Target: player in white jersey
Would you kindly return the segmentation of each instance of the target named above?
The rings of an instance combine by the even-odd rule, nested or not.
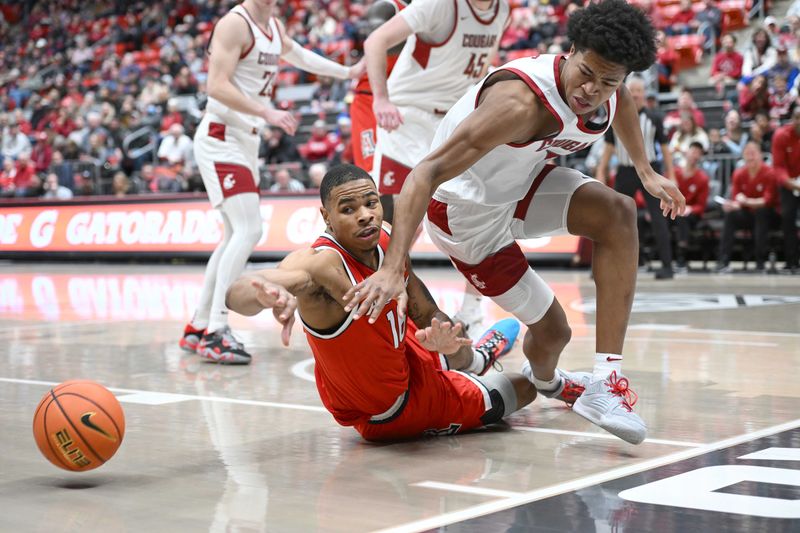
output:
[[[431,152],[410,174],[399,198],[391,243],[380,271],[344,296],[355,310],[354,319],[368,313],[371,320],[387,300],[398,298],[402,308],[407,300],[402,282],[403,260],[416,228],[427,212],[426,227],[437,245],[474,286],[528,326],[522,349],[529,362],[523,370],[543,395],[562,397],[567,390],[577,391],[574,411],[628,442],[639,444],[646,436],[646,425],[631,407],[637,400],[621,373],[622,350],[635,287],[638,247],[634,201],[571,169],[554,166],[548,162],[554,156],[578,151],[598,139],[611,126],[631,156],[646,191],[660,199],[663,213],[673,218],[684,210],[685,200],[674,183],[653,171],[645,154],[636,105],[623,82],[628,73],[647,69],[655,59],[654,29],[643,13],[623,0],[605,0],[575,12],[568,21],[568,36],[573,44],[568,56],[547,55],[510,62],[485,78],[450,110],[437,132]],[[560,354],[572,335],[564,311],[545,282],[529,266],[515,239],[535,238],[567,232],[594,240],[593,270],[597,296],[596,356],[592,380],[584,383],[556,367]]]
[[[188,351],[194,351],[210,361],[233,364],[248,364],[251,358],[241,343],[234,338],[227,323],[226,290],[239,275],[262,234],[262,222],[260,213],[258,161],[259,130],[267,124],[280,127],[290,135],[294,134],[298,123],[290,113],[274,109],[271,103],[272,89],[281,59],[312,73],[341,79],[356,78],[364,72],[364,62],[348,68],[306,50],[287,36],[281,22],[273,16],[277,0],[246,0],[233,8],[216,25],[209,42],[208,107],[194,138],[194,152],[211,204],[220,210],[224,226],[224,236],[209,260],[198,307],[192,320],[186,327],[179,344]]]
[[[377,138],[373,166],[373,177],[377,182],[387,221],[391,222],[393,217],[392,195],[399,194],[408,173],[429,153],[431,141],[441,119],[466,91],[485,75],[498,47],[509,18],[510,7],[507,0],[416,0],[371,34],[364,47],[370,84],[373,94],[373,109],[377,123]],[[469,333],[481,331],[481,295],[467,286],[461,309],[454,317],[464,323]],[[388,79],[385,74],[387,50],[407,38],[407,40]]]

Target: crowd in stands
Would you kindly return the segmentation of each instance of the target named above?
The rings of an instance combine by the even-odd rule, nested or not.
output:
[[[67,199],[76,196],[104,194],[120,197],[136,194],[202,191],[202,184],[193,160],[192,137],[205,105],[206,47],[215,21],[236,4],[236,0],[121,1],[117,0],[43,0],[34,2],[2,2],[0,10],[0,197],[37,197]],[[686,219],[675,226],[676,247],[688,249],[708,210],[717,207],[726,228],[753,228],[752,235],[764,237],[762,218],[732,215],[732,211],[769,208],[776,214],[765,218],[768,228],[780,227],[782,190],[797,197],[786,183],[800,173],[775,155],[776,130],[790,128],[800,89],[800,0],[794,2],[784,18],[769,17],[753,24],[751,36],[739,39],[734,31],[747,25],[747,19],[714,0],[636,0],[658,26],[658,64],[649,77],[653,86],[647,104],[662,110],[678,181],[692,200]],[[329,165],[353,160],[347,104],[351,96],[349,83],[316,78],[283,65],[275,105],[297,112],[301,126],[294,138],[277,128],[264,128],[259,155],[264,193],[293,193],[316,188]],[[360,34],[362,15],[372,0],[288,0],[280,5],[288,34],[304,46],[345,64],[357,61],[364,36]],[[569,51],[565,27],[569,15],[583,4],[582,0],[516,1],[496,64],[526,55]],[[694,41],[711,63],[710,84],[701,101],[695,101],[692,91],[679,89],[677,75],[687,56],[677,44]],[[754,191],[741,183],[742,169],[754,169],[754,151],[773,179],[765,181],[757,192],[774,191],[762,207],[752,207],[736,198]],[[281,89],[313,83],[308,98],[281,98]],[[731,233],[722,230],[721,268],[725,266]],[[678,94],[674,105],[663,94]],[[744,14],[751,2],[742,0]],[[764,258],[757,256],[757,266],[763,266]],[[757,250],[767,254],[768,244]]]

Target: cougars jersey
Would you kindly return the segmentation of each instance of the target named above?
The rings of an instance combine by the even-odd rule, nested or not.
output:
[[[467,0],[441,0],[433,1],[417,0],[404,10],[401,16],[408,14],[409,18],[434,20],[438,15],[437,11],[446,2],[452,2],[454,12],[452,29],[446,39],[438,43],[428,43],[415,33],[409,37],[387,81],[389,97],[393,105],[417,107],[434,113],[447,111],[469,87],[476,82],[486,64],[490,62],[498,41],[501,37],[509,14],[509,6],[507,0],[496,0],[489,18],[481,19]]]
[[[527,193],[546,160],[580,151],[602,138],[614,119],[617,101],[616,92],[601,109],[597,116],[602,116],[602,124],[586,124],[582,118],[574,113],[559,94],[560,76],[559,64],[564,56],[547,54],[532,58],[523,58],[509,62],[500,68],[514,73],[525,82],[560,123],[561,129],[556,133],[546,138],[521,144],[498,145],[462,174],[442,184],[433,195],[435,199],[442,202],[465,201],[486,205],[504,205],[521,200]],[[440,146],[476,107],[487,76],[462,97],[444,117],[433,140],[431,152]]]
[[[410,344],[419,344],[412,332],[416,329],[410,321],[411,333],[406,337],[406,323],[398,320],[397,302],[393,300],[385,307],[375,324],[369,324],[367,315],[353,322],[352,314],[334,331],[323,332],[315,330],[303,323],[307,339],[315,358],[315,373],[316,383],[322,402],[340,424],[350,426],[388,410],[405,395],[408,388],[409,366],[406,351],[412,349]],[[318,250],[332,250],[339,254],[350,280],[354,285],[362,281],[375,272],[352,256],[330,234],[324,233],[311,246]],[[378,249],[380,267],[389,241],[389,234],[382,228]]]
[[[259,27],[244,6],[240,4],[232,8],[230,12],[235,13],[245,19],[248,24],[253,41],[251,47],[242,54],[234,71],[231,82],[248,97],[261,103],[266,106],[271,106],[272,87],[278,73],[278,67],[282,46],[280,34],[274,18],[270,18],[266,32]],[[232,110],[216,99],[209,96],[207,110],[223,119],[229,125],[243,129],[249,130],[262,127],[265,122],[262,118]],[[213,53],[213,49],[209,49],[209,54]]]

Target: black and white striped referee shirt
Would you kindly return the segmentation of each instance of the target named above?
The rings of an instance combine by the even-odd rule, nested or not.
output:
[[[642,108],[639,113],[639,122],[641,130],[643,134],[645,152],[648,160],[651,164],[657,160],[656,144],[667,144],[668,140],[665,133],[663,122],[663,116],[656,111],[651,110],[647,108]],[[609,128],[605,135],[605,141],[615,147],[619,165],[624,166],[634,166],[632,159],[622,144],[617,138],[612,128]]]

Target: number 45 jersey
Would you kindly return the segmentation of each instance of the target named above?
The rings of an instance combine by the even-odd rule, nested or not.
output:
[[[481,76],[485,66],[489,64],[501,38],[509,16],[510,9],[507,0],[494,0],[487,11],[478,11],[466,0],[416,0],[399,14],[408,24],[414,33],[407,41],[387,82],[390,101],[397,106],[412,106],[433,113],[445,113]],[[429,42],[430,35],[446,35],[438,42]]]

